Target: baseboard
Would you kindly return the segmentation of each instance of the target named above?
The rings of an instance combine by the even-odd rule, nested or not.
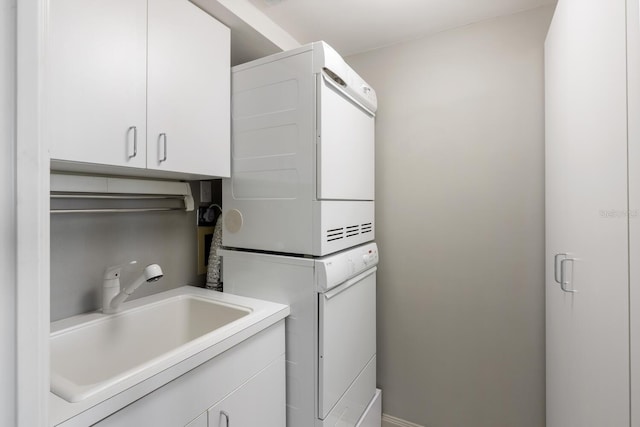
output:
[[[424,427],[417,424],[406,421],[386,414],[382,414],[382,427]]]

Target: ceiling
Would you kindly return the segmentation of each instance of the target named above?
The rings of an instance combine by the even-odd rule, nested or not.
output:
[[[508,15],[545,5],[555,4],[557,0],[250,0],[252,4],[274,21],[302,44],[320,40],[326,41],[344,56],[426,36],[444,30],[462,26],[494,17]]]

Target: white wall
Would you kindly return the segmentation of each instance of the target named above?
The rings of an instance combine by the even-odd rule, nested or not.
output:
[[[376,89],[380,106],[376,127],[376,209],[377,235],[381,257],[378,286],[378,381],[383,391],[383,413],[429,427],[463,426],[486,427],[506,426],[539,427],[544,425],[544,240],[543,42],[553,9],[545,7],[507,17],[490,20],[347,58],[348,62]]]
[[[15,219],[15,80],[16,4],[15,0],[2,0],[0,4],[0,186],[0,246],[0,270],[2,277],[0,284],[0,426],[16,426],[16,365],[15,306],[16,302],[15,285],[16,276],[15,272],[16,228]]]
[[[55,320],[102,308],[102,277],[106,267],[134,260],[139,261],[136,266],[123,270],[121,282],[126,285],[137,277],[145,266],[157,262],[163,269],[164,277],[158,282],[141,286],[130,299],[136,298],[187,284],[199,284],[203,280],[197,276],[196,212],[174,212],[101,214],[60,214],[51,216],[51,319]]]

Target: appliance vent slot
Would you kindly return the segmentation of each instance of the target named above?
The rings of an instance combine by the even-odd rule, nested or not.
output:
[[[360,226],[358,225],[353,225],[351,226],[347,226],[346,229],[346,237],[352,237],[360,234]]]
[[[362,234],[372,232],[372,223],[366,223],[361,225],[361,232]]]
[[[337,240],[344,238],[343,233],[344,235],[344,228],[333,228],[335,229],[331,229],[327,230],[327,241],[329,242]]]

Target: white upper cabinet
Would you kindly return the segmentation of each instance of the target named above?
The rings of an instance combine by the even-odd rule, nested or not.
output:
[[[46,116],[51,158],[73,161],[145,168],[146,164],[146,47],[147,5],[146,0],[52,0],[50,10],[46,79],[47,103]]]
[[[230,36],[228,28],[220,24],[193,4],[185,0],[149,0],[148,53],[148,115],[147,168],[207,175],[230,176]]]
[[[47,51],[46,96],[46,128],[53,169],[90,171],[95,170],[108,173],[162,176],[208,177],[213,176],[228,177],[230,172],[230,30],[188,0],[51,0]]]

